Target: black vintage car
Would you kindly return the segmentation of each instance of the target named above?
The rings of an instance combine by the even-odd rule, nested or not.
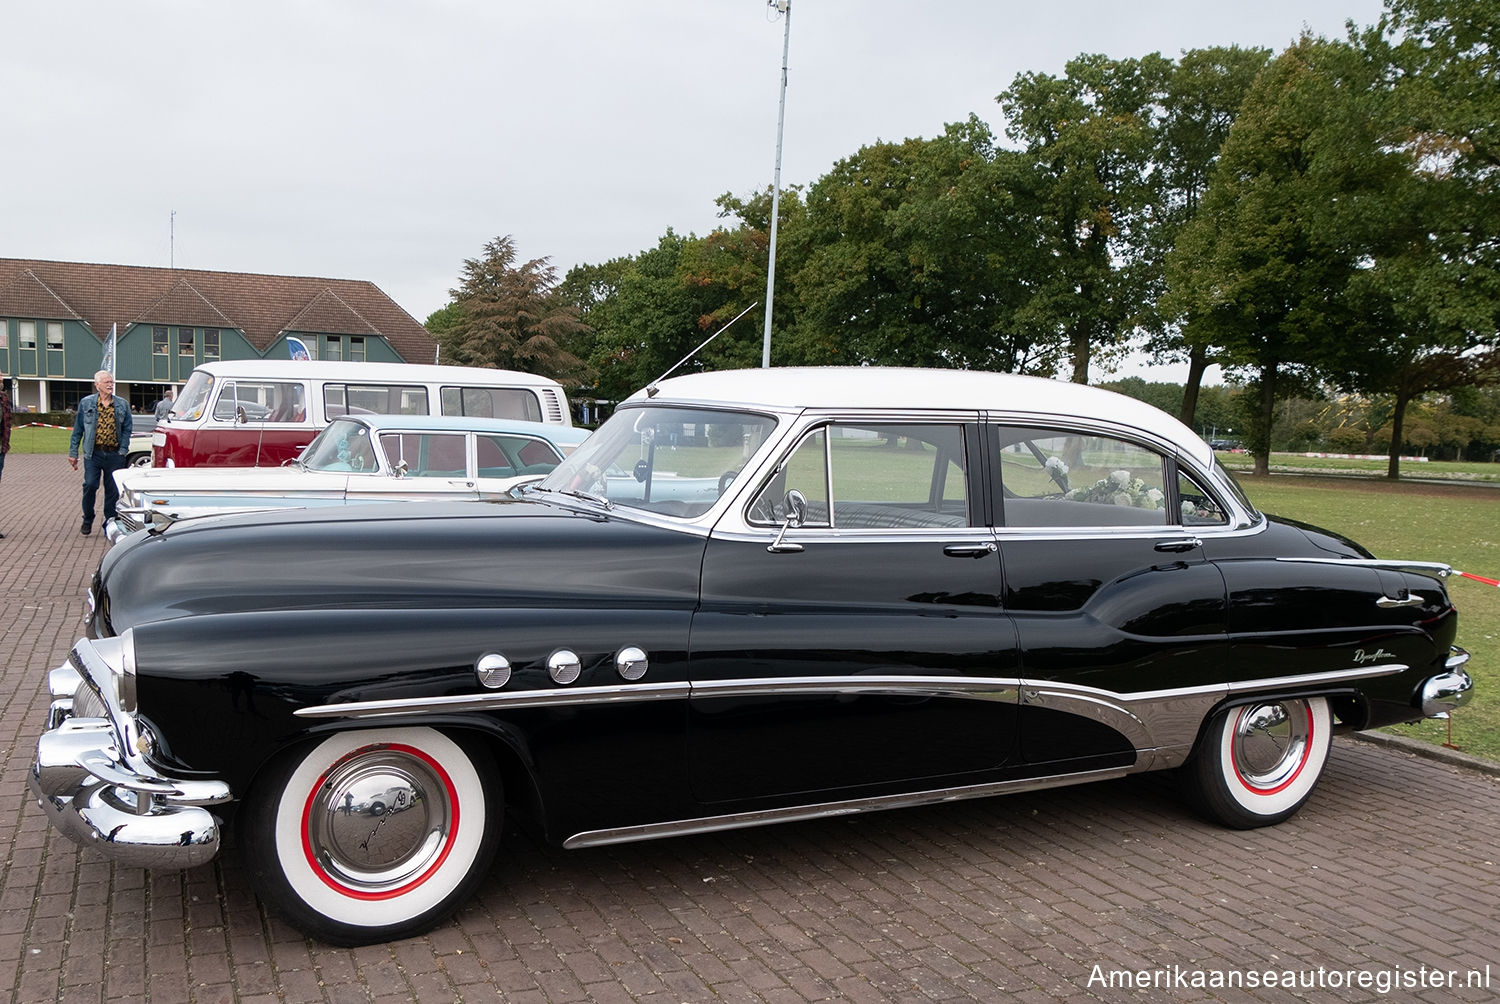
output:
[[[89,636],[51,676],[53,703],[30,785],[61,831],[129,865],[187,868],[217,854],[223,820],[232,819],[257,890],[302,930],[330,942],[359,943],[420,933],[454,910],[492,864],[505,811],[529,818],[546,838],[574,848],[1071,784],[1176,768],[1205,813],[1235,828],[1283,821],[1311,795],[1335,732],[1446,714],[1470,696],[1442,566],[1379,561],[1343,536],[1260,515],[1189,429],[1139,402],[1071,384],[972,372],[775,369],[679,377],[638,393],[548,478],[503,502],[385,504],[161,524],[129,536],[106,555],[90,591]]]

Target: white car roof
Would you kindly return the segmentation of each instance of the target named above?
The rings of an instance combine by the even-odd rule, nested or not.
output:
[[[979,371],[883,367],[775,367],[771,368],[716,371],[671,378],[654,385],[656,395],[642,389],[628,400],[642,401],[757,406],[780,411],[798,411],[808,408],[840,410],[892,409],[899,410],[953,409],[1065,418],[1104,420],[1137,429],[1172,444],[1205,467],[1213,462],[1212,450],[1194,432],[1175,418],[1144,402],[1099,388],[1043,378]]]

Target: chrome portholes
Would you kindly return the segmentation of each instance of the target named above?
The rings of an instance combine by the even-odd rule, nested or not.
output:
[[[340,887],[367,894],[388,895],[424,878],[440,861],[456,819],[448,784],[432,763],[409,750],[379,746],[362,749],[334,766],[311,795],[305,816],[305,835],[310,863]]]
[[[640,648],[633,646],[628,646],[619,650],[615,658],[616,669],[621,678],[628,681],[637,681],[644,677],[649,667],[649,663],[646,653]]]
[[[480,684],[489,689],[500,689],[508,683],[511,677],[511,666],[509,660],[504,656],[498,653],[487,653],[479,658],[476,662],[476,676]]]
[[[566,685],[576,682],[581,674],[581,660],[577,654],[569,650],[561,649],[549,656],[547,663],[549,675],[554,682],[560,685]]]
[[[1284,703],[1253,705],[1239,710],[1235,726],[1235,737],[1231,745],[1234,769],[1246,785],[1253,790],[1268,791],[1277,789],[1293,778],[1306,762],[1312,729],[1310,712],[1300,701],[1295,703],[1291,712]]]

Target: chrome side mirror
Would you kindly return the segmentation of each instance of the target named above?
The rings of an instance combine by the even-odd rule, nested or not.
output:
[[[404,478],[407,474],[409,470],[409,465],[404,459],[400,459],[393,467],[392,472],[394,477],[398,479]]]
[[[235,418],[236,424],[244,425],[248,423],[248,417],[243,405],[236,405]]]
[[[787,492],[784,501],[784,505],[787,513],[786,525],[793,528],[799,528],[806,524],[808,505],[806,498],[799,490],[793,489]]]
[[[792,542],[784,542],[784,536],[789,529],[802,527],[806,522],[808,506],[805,496],[799,490],[794,489],[787,491],[784,501],[786,516],[777,537],[766,549],[772,553],[797,553],[803,551],[803,545]]]

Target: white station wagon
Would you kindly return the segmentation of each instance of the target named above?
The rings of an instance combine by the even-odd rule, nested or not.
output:
[[[358,415],[333,420],[295,459],[278,468],[127,468],[115,474],[120,491],[119,515],[107,530],[111,541],[154,522],[280,508],[297,508],[381,501],[490,499],[501,497],[518,484],[547,473],[588,436],[589,430],[549,423],[459,417]]]

